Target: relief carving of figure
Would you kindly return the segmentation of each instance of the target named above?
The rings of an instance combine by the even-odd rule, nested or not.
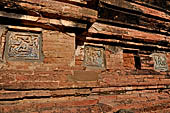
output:
[[[103,48],[101,48],[90,46],[86,46],[85,49],[85,65],[89,66],[93,66],[102,67],[104,66],[104,54],[103,56],[104,52]]]
[[[168,66],[167,62],[166,57],[164,54],[158,53],[155,53],[151,54],[152,59],[153,57],[154,63],[154,69],[158,71],[167,71],[168,70]]]
[[[8,40],[8,57],[11,58],[19,58],[34,59],[39,59],[39,35],[34,34],[30,33],[23,33],[11,32],[11,33]]]

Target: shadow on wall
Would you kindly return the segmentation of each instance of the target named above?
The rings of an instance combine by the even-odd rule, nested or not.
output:
[[[22,13],[20,14],[25,13],[23,9],[22,11],[23,8],[18,4],[19,2],[19,0],[0,0],[0,10],[9,12],[14,13]],[[6,17],[7,15],[10,16],[6,13],[1,12],[0,15],[2,18],[3,16]],[[12,16],[18,16],[19,19],[21,17],[18,15],[13,14]]]
[[[20,1],[18,0],[1,0],[0,4],[1,6],[2,7],[7,8],[5,7],[15,8],[13,9],[19,8],[19,4],[18,6],[16,2]]]
[[[116,112],[113,113],[135,113],[130,110],[126,109],[121,109]]]

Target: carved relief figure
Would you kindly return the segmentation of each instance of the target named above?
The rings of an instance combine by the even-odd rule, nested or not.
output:
[[[29,33],[22,33],[14,32],[10,32],[9,35],[7,42],[7,57],[11,59],[15,59],[19,58],[26,59],[34,60],[35,59],[39,59],[40,53],[40,48],[39,41],[40,36],[39,34]]]
[[[154,69],[158,71],[167,71],[168,69],[168,67],[166,57],[164,54],[158,53],[154,53],[150,56],[153,57],[154,63]]]
[[[102,48],[91,46],[85,46],[85,60],[84,61],[86,66],[91,66],[104,67],[105,66],[104,63],[104,49]]]

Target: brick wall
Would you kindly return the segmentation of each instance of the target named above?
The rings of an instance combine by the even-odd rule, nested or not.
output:
[[[166,113],[170,112],[170,72],[169,33],[168,29],[169,15],[165,16],[167,12],[162,9],[160,11],[154,6],[152,2],[141,3],[140,0],[131,2],[122,0],[120,3],[108,0],[105,1],[101,0],[99,4],[93,4],[89,5],[90,1],[69,1],[62,2],[60,0],[56,1],[49,0],[49,3],[43,0],[39,3],[33,0],[29,1],[25,0],[21,0],[21,2],[16,1],[14,5],[12,2],[6,6],[7,9],[3,8],[0,12],[1,25],[0,30],[0,112],[5,113],[28,113],[82,113],[112,113],[123,109],[127,112],[142,113],[142,112],[149,113]],[[143,15],[137,19],[138,23],[134,23],[126,19],[127,16],[136,15],[138,18],[139,14]],[[20,6],[19,10],[9,6],[11,5]],[[161,26],[167,23],[164,30]],[[60,8],[55,5],[61,3]],[[73,10],[66,10],[69,6]],[[10,19],[17,23],[11,23],[9,19]],[[7,4],[0,3],[2,7]],[[124,14],[118,15],[117,11]],[[108,14],[112,10],[114,14]],[[153,26],[148,23],[153,22]],[[149,28],[145,28],[147,23]],[[121,7],[119,10],[115,7]],[[150,12],[144,10],[147,8]],[[161,18],[160,13],[164,15]],[[157,16],[154,11],[158,12]],[[26,11],[21,13],[18,11]],[[114,18],[108,16],[115,16]],[[105,17],[101,13],[106,15]]]

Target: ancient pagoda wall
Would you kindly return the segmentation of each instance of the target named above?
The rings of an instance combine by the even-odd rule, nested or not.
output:
[[[169,7],[170,5],[168,1],[156,2],[153,0],[149,1],[145,0],[99,0],[94,1],[64,0],[17,0],[13,1],[3,0],[0,4],[0,112],[5,113],[28,113],[56,113],[78,113],[82,112],[87,113],[111,113],[123,109],[136,113],[148,112],[149,113],[154,112],[159,113],[163,112],[167,113],[170,112],[170,36],[170,24]]]

